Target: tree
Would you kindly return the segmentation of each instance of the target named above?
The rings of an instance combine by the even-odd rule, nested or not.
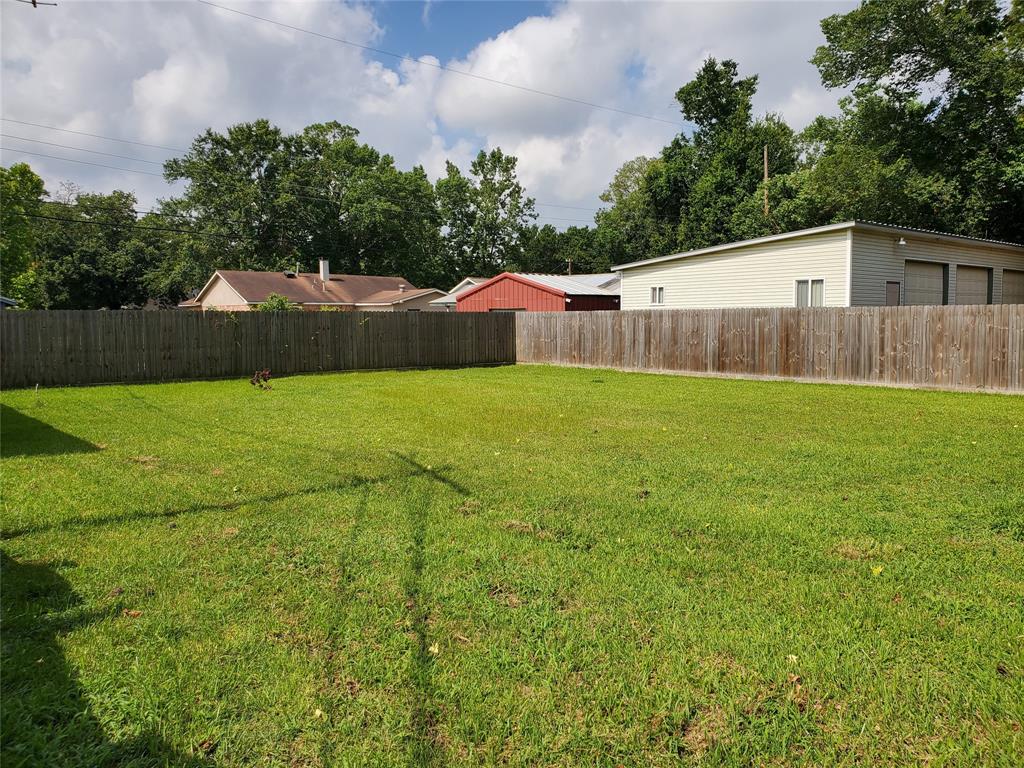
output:
[[[469,177],[463,175],[459,168],[450,162],[446,166],[446,176],[437,182],[435,189],[444,231],[444,261],[447,272],[453,276],[477,275],[490,276],[498,273],[508,266],[521,262],[529,223],[536,218],[533,199],[527,196],[516,175],[517,159],[497,148],[489,152],[481,151],[471,165]]]
[[[662,161],[641,156],[629,161],[619,168],[608,187],[601,195],[601,200],[609,206],[598,211],[596,218],[597,225],[594,237],[594,247],[605,265],[635,261],[669,252],[674,242],[674,229],[655,208],[648,180],[659,177]]]
[[[540,227],[534,226],[528,227],[524,237],[522,253],[519,261],[506,265],[510,271],[515,271],[560,274],[575,274],[607,271],[611,264],[608,254],[600,246],[598,229],[572,226],[560,233],[551,224]]]
[[[35,274],[36,262],[36,234],[40,221],[32,217],[40,215],[46,193],[42,179],[32,171],[28,164],[20,163],[7,168],[0,167],[0,294],[18,299],[22,306],[34,307],[42,305],[45,301],[38,289],[38,280]]]
[[[358,141],[356,129],[333,122],[308,126],[301,133],[288,135],[265,120],[231,126],[224,135],[210,130],[198,137],[185,157],[168,161],[164,171],[168,180],[186,179],[190,184],[181,198],[167,202],[163,208],[190,217],[199,233],[222,236],[216,249],[189,248],[189,255],[203,261],[196,269],[183,264],[163,274],[165,285],[177,275],[191,282],[180,289],[194,289],[216,268],[275,270],[296,267],[312,271],[320,257],[329,259],[335,272],[403,275],[416,284],[429,284],[444,276],[439,260],[439,219],[431,185],[420,167],[407,172],[396,170],[393,159]]]
[[[557,273],[563,271],[565,266],[561,256],[559,233],[553,225],[547,224],[539,227],[535,224],[526,228],[524,232],[521,253],[519,259],[506,265],[506,269],[510,271],[541,273]]]
[[[737,212],[760,189],[763,182],[763,152],[767,145],[772,176],[785,175],[796,169],[798,157],[796,134],[777,116],[771,115],[755,120],[752,116],[752,98],[756,91],[757,76],[739,77],[736,61],[707,59],[693,79],[678,90],[676,96],[683,116],[695,125],[691,134],[678,134],[655,161],[640,157],[620,169],[603,199],[613,205],[598,214],[598,241],[600,249],[610,256],[610,262],[633,261],[679,250],[695,249],[738,239],[739,232],[755,228],[762,234],[772,230],[776,224],[762,213],[759,220],[752,222],[747,209],[737,220]]]
[[[129,192],[115,191],[107,195],[81,193],[72,188],[57,202],[44,203],[42,210],[48,218],[41,221],[36,233],[37,255],[37,270],[46,298],[46,307],[57,309],[82,309],[115,308],[142,304],[148,299],[147,276],[159,261],[160,253],[144,236],[136,217],[134,196]]]
[[[752,109],[751,100],[757,89],[758,77],[738,78],[738,64],[731,60],[716,61],[712,56],[705,61],[694,79],[680,88],[675,96],[684,118],[696,124],[699,129],[694,136],[694,144],[712,143],[718,131],[742,127],[749,123]]]
[[[1021,241],[1024,237],[1024,35],[1021,31],[1021,3],[1017,0],[1007,9],[994,0],[869,0],[850,13],[828,17],[821,22],[827,43],[818,49],[813,59],[827,87],[852,87],[852,97],[844,102],[841,122],[824,151],[823,160],[841,154],[872,157],[872,163],[900,166],[905,178],[901,216],[935,208],[930,218],[959,233]],[[833,181],[839,178],[825,162],[819,174]],[[927,224],[913,219],[902,223]]]

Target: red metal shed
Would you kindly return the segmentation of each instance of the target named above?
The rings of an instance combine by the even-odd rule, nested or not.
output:
[[[619,310],[618,275],[584,275],[572,276],[510,273],[505,272],[457,295],[457,312],[507,311],[576,311]]]

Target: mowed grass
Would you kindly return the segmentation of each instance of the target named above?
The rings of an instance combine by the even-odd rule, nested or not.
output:
[[[1021,765],[1024,759],[1024,400],[1019,397],[708,379],[520,366],[490,369],[337,374],[280,379],[265,393],[242,381],[9,392],[2,395],[2,766],[77,765],[361,766],[366,765]]]

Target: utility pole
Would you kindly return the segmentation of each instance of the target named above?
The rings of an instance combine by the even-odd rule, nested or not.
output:
[[[768,165],[768,145],[764,145],[763,152],[764,184],[764,200],[763,204],[764,208],[764,215],[767,219],[769,212],[768,185],[769,176]]]
[[[572,274],[572,258],[571,254],[567,257],[568,271],[568,275],[571,276]]]

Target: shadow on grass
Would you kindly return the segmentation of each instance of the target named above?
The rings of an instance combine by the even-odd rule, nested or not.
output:
[[[99,527],[155,519],[173,519],[178,517],[213,512],[231,511],[243,506],[270,504],[284,500],[333,491],[350,490],[412,476],[412,473],[395,477],[385,477],[379,478],[356,476],[343,480],[253,497],[237,497],[230,500],[217,502],[199,502],[183,506],[151,511],[131,511],[123,513],[62,520],[57,522],[0,531],[0,539],[7,540],[25,535],[51,531]]]
[[[75,671],[64,656],[59,639],[61,635],[105,617],[104,613],[84,610],[79,598],[53,564],[21,562],[0,551],[0,565],[3,638],[0,689],[3,701],[1,762],[5,767],[74,765],[103,767],[200,766],[209,764],[190,755],[179,753],[155,733],[148,731],[124,741],[115,742],[109,739],[93,712]]]
[[[411,693],[410,713],[412,730],[409,757],[409,766],[429,766],[437,764],[439,757],[437,735],[438,714],[433,678],[434,655],[431,651],[428,635],[429,609],[423,587],[423,574],[425,563],[425,546],[431,495],[410,494],[407,498],[407,520],[410,536],[409,562],[403,583],[413,636],[413,646],[409,664],[409,674]]]
[[[5,457],[55,455],[91,452],[99,450],[96,446],[89,442],[62,431],[6,405],[0,405],[0,453]]]
[[[439,764],[441,759],[438,725],[440,717],[436,689],[433,682],[433,667],[437,648],[433,648],[428,634],[430,617],[429,598],[424,589],[424,572],[426,564],[426,543],[433,492],[413,494],[411,481],[406,500],[407,523],[410,538],[408,566],[403,580],[403,584],[413,637],[413,645],[408,671],[411,690],[410,716],[412,729],[408,764],[417,768]],[[468,489],[444,474],[443,470],[424,465],[411,456],[394,452],[393,455],[412,468],[409,480],[424,477],[454,490],[462,496],[470,495]]]
[[[443,472],[444,467],[436,469],[430,466],[424,465],[411,456],[393,451],[391,455],[408,465],[414,470],[411,476],[417,476],[421,475],[426,476],[442,484],[447,486],[458,493],[468,496],[471,495],[468,489],[464,486],[446,476]]]

